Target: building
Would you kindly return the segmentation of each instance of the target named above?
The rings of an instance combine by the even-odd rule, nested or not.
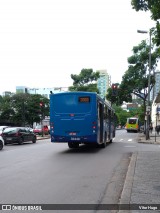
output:
[[[18,86],[16,87],[16,91],[17,95],[19,93],[24,93],[35,94],[39,94],[49,99],[50,94],[52,93],[56,93],[64,91],[68,91],[68,87],[61,87],[45,88],[31,88],[24,86]]]
[[[16,94],[21,93],[28,93],[28,87],[24,86],[16,86]]]
[[[6,91],[2,93],[2,96],[12,96],[14,94],[9,91]]]
[[[138,109],[139,105],[138,107],[138,104],[134,103],[127,103],[127,108],[129,111]]]
[[[160,93],[159,93],[154,100],[152,104],[151,118],[153,127],[157,127],[155,126],[160,125]]]
[[[100,73],[100,77],[97,81],[97,86],[99,90],[100,94],[100,96],[104,99],[105,99],[107,92],[108,88],[111,87],[111,78],[109,74],[108,75],[107,70],[96,70]]]
[[[155,99],[160,91],[160,71],[156,71],[154,75],[155,75],[155,84],[151,91],[151,94],[150,94],[152,102],[154,99]]]

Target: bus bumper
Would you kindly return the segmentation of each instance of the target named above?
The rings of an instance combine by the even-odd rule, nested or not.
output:
[[[68,136],[63,136],[65,137],[61,136],[55,136],[51,135],[51,142],[59,143],[61,142],[66,143],[70,142],[79,143],[97,143],[97,135],[91,135],[80,137],[75,136],[77,137],[72,136],[74,137]]]

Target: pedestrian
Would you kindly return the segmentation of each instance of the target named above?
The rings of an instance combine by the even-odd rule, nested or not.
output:
[[[155,129],[158,135],[159,135],[160,127],[160,125],[159,125],[155,127]]]
[[[153,128],[152,124],[151,123],[149,129],[151,133],[152,135]]]

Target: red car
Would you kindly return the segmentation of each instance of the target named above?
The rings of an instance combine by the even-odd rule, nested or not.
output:
[[[42,127],[43,126],[40,125],[36,126],[33,130],[34,133],[38,135],[42,135]],[[45,135],[49,134],[49,130],[47,125],[46,125],[44,126],[43,127],[43,132]]]

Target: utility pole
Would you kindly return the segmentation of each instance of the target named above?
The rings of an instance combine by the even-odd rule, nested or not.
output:
[[[147,120],[146,125],[147,123],[146,128],[146,139],[147,141],[150,137],[149,135],[150,119],[150,114],[151,110],[150,101],[150,91],[151,93],[150,88],[150,83],[151,67],[151,30],[149,30],[149,67],[148,82],[148,98],[146,110],[146,118],[147,118],[146,122]],[[148,33],[148,31],[137,30],[138,33]]]

